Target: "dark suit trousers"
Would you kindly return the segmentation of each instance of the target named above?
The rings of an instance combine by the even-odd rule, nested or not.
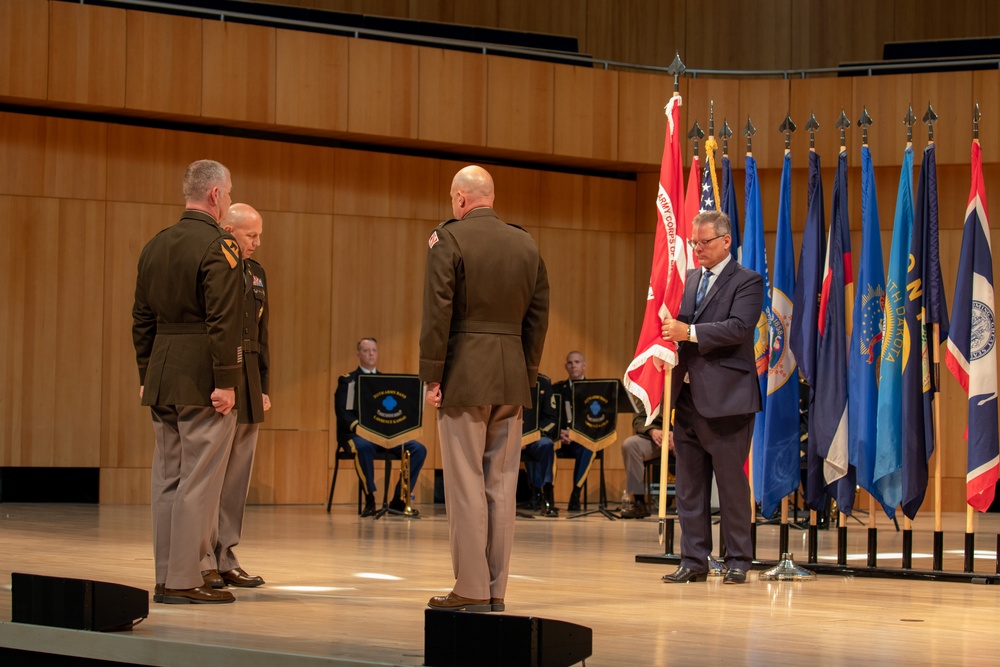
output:
[[[727,550],[726,566],[748,570],[752,562],[751,521],[749,483],[743,467],[749,452],[755,414],[708,419],[699,414],[693,401],[689,385],[685,384],[681,389],[675,405],[674,430],[674,445],[676,457],[676,497],[681,530],[681,565],[698,572],[706,572],[712,545],[710,502],[713,470],[718,484],[721,516],[721,534]]]

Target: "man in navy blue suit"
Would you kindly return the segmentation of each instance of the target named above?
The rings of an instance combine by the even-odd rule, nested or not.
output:
[[[750,487],[743,467],[749,453],[755,415],[762,405],[754,351],[754,332],[761,314],[764,294],[762,276],[730,259],[730,221],[724,213],[706,210],[694,218],[690,242],[701,267],[688,272],[678,319],[666,319],[661,326],[663,339],[677,342],[679,360],[673,371],[671,403],[674,409],[674,449],[676,456],[676,498],[681,530],[681,563],[676,571],[661,578],[668,584],[705,580],[712,546],[710,503],[713,471],[718,484],[721,516],[721,534],[727,549],[725,584],[743,584],[752,561]]]

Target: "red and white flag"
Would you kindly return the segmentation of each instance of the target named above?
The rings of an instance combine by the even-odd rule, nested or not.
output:
[[[648,424],[659,414],[662,408],[665,370],[677,364],[676,343],[662,340],[661,329],[662,321],[667,317],[676,318],[679,312],[689,263],[688,240],[690,236],[691,220],[684,214],[683,181],[680,129],[680,107],[683,101],[679,95],[674,95],[666,106],[667,126],[656,206],[658,219],[655,234],[652,266],[645,313],[634,359],[629,366],[623,379],[625,387],[644,404]]]
[[[967,500],[969,505],[982,512],[987,511],[993,501],[1000,470],[1000,432],[997,409],[998,392],[993,260],[980,147],[978,140],[972,144],[972,182],[966,214],[953,307],[953,318],[948,338],[945,362],[968,396],[968,423]]]

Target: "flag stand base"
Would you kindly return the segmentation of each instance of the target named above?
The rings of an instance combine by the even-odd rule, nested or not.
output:
[[[833,563],[807,563],[808,569],[816,574],[881,578],[908,579],[912,580],[978,584],[983,585],[1000,585],[1000,574],[971,573],[893,568],[877,567],[873,568],[844,566]],[[637,554],[634,562],[664,565],[678,565],[681,560],[680,555],[648,554]],[[768,569],[778,565],[779,561],[754,561],[751,568],[755,570]]]
[[[758,580],[769,581],[784,581],[795,580],[799,581],[812,580],[816,580],[816,573],[796,565],[792,558],[792,553],[783,553],[781,561],[776,566],[765,571],[758,576]]]

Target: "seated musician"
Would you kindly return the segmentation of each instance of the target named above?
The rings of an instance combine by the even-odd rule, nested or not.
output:
[[[553,436],[556,432],[557,416],[553,403],[552,386],[551,380],[546,375],[538,374],[539,396],[538,404],[535,408],[538,418],[538,424],[541,435],[539,439],[522,447],[521,457],[526,464],[533,495],[532,508],[538,510],[543,517],[558,517],[558,510],[555,506],[553,488],[554,450]]]
[[[573,486],[568,505],[568,511],[579,511],[581,507],[580,497],[582,488],[585,482],[595,455],[593,451],[571,440],[568,425],[573,422],[572,409],[573,382],[585,379],[586,361],[582,353],[578,351],[572,351],[567,354],[565,366],[568,376],[567,380],[558,382],[553,385],[553,392],[561,395],[563,400],[563,414],[560,415],[563,427],[559,432],[561,447],[556,451],[559,458],[575,458]]]
[[[365,498],[361,517],[374,516],[377,511],[375,500],[376,485],[374,475],[374,459],[378,445],[356,434],[358,422],[358,402],[357,379],[359,374],[377,373],[378,346],[375,338],[367,337],[357,341],[358,368],[340,377],[335,394],[335,405],[338,443],[341,448],[356,454],[356,467]],[[395,458],[400,458],[404,449],[410,453],[410,489],[415,488],[417,479],[427,454],[425,446],[418,441],[412,440],[388,450]],[[400,483],[397,482],[389,508],[401,512],[406,510],[408,499],[400,498]]]

